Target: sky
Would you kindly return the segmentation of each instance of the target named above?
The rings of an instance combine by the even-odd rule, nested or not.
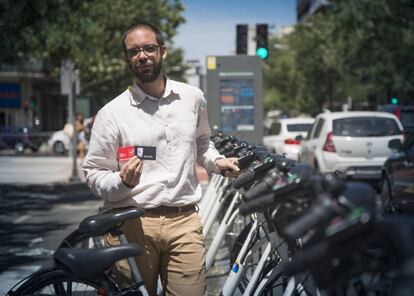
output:
[[[205,57],[208,55],[230,55],[235,53],[236,27],[237,24],[247,24],[254,27],[256,23],[267,23],[269,26],[269,33],[274,33],[279,29],[296,23],[296,0],[181,0],[185,8],[183,15],[187,22],[178,27],[178,34],[173,38],[174,47],[180,47],[184,49],[184,56],[185,60],[199,60],[201,65],[205,65]]]

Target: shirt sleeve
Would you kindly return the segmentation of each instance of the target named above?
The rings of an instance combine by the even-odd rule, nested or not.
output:
[[[222,154],[221,156],[215,147],[214,148],[214,143],[210,140],[211,132],[209,127],[206,101],[203,95],[201,93],[201,97],[198,103],[198,111],[197,134],[197,160],[198,164],[205,168],[209,172],[219,173],[219,169],[214,161],[221,158],[225,158]]]
[[[87,184],[93,193],[104,200],[112,202],[124,199],[131,190],[123,183],[119,173],[117,158],[117,150],[119,143],[118,131],[115,124],[110,120],[111,116],[102,109],[97,115],[93,127],[87,154],[83,166]]]

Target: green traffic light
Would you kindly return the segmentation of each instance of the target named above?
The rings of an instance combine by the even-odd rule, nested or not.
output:
[[[391,99],[391,104],[395,104],[393,105],[398,104],[398,99],[394,97]]]
[[[262,59],[266,59],[268,55],[268,50],[265,48],[262,47],[258,48],[256,52],[257,56],[258,56]]]

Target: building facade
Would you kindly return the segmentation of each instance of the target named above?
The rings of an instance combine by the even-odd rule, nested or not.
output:
[[[52,131],[61,130],[67,121],[68,114],[67,110],[68,102],[68,97],[61,94],[61,88],[59,80],[50,76],[50,70],[38,61],[24,64],[0,64],[0,126],[9,127],[35,127],[40,131]],[[79,107],[88,107],[89,101],[79,96]],[[89,114],[84,115],[89,117]]]

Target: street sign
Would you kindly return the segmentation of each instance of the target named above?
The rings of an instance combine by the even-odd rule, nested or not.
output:
[[[66,60],[62,62],[60,74],[61,94],[64,95],[70,95],[71,91],[71,86],[73,82],[75,85],[75,94],[78,95],[80,94],[80,73],[78,69],[75,70],[74,63],[70,60]]]

